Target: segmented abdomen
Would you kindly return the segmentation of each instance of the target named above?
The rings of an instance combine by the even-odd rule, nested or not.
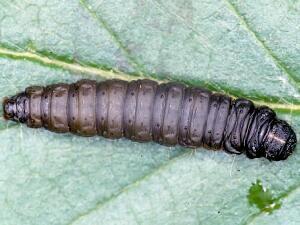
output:
[[[149,80],[140,80],[129,82],[118,80],[110,80],[98,83],[90,80],[82,80],[73,84],[58,84],[45,87],[30,87],[25,90],[30,98],[30,118],[27,126],[34,127],[44,127],[55,132],[70,132],[84,136],[92,136],[98,134],[108,138],[119,138],[124,136],[135,141],[155,141],[167,145],[180,144],[186,146],[200,146],[204,145],[217,149],[221,147],[228,116],[231,108],[231,99],[225,95],[215,94],[201,88],[188,88],[183,85],[175,83],[159,84]]]

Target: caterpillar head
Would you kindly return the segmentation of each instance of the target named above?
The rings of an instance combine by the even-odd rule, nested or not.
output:
[[[26,122],[26,121],[28,117],[28,99],[24,92],[9,98],[8,97],[4,98],[3,103],[3,115],[5,119],[19,122],[23,123]]]
[[[276,161],[285,159],[290,155],[291,155],[294,150],[296,146],[297,140],[296,135],[294,131],[291,126],[284,121],[280,120],[275,120],[270,124],[270,128],[268,133],[266,134],[265,139],[263,144],[265,152],[265,156],[267,159]]]

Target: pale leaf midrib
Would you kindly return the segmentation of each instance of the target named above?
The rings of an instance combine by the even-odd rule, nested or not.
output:
[[[64,61],[60,59],[50,58],[40,53],[28,51],[23,51],[21,52],[3,47],[0,47],[0,56],[13,59],[18,59],[27,60],[33,62],[37,62],[42,65],[49,67],[53,66],[67,71],[71,71],[77,73],[93,75],[97,75],[105,79],[120,79],[128,81],[139,79],[145,79],[150,77],[142,75],[136,76],[124,73],[120,71],[112,70],[107,70],[90,66],[78,64],[77,63]],[[300,104],[292,104],[276,103],[268,102],[263,100],[259,101],[255,100],[253,102],[258,105],[265,105],[270,107],[276,110],[281,110],[291,112],[300,113]],[[158,79],[151,77],[151,79],[156,81],[160,83],[164,82],[168,82],[168,80]],[[230,95],[234,98],[238,97],[236,96]]]
[[[8,49],[9,48],[0,47],[0,57],[3,56],[16,59],[25,59],[29,61],[36,61],[44,65],[57,67],[65,70],[84,74],[97,75],[107,79],[114,79],[133,80],[137,78],[135,76],[126,74],[119,71],[107,70],[102,69],[90,66],[82,65],[75,63],[68,62],[58,59],[50,58],[46,56],[36,52],[30,51],[19,51]],[[144,77],[142,76],[138,76],[142,78]]]

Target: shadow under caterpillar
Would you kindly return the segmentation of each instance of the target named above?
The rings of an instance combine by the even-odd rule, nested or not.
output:
[[[228,96],[212,92],[202,88],[188,87],[179,83],[167,83],[159,84],[153,81],[144,79],[129,82],[120,80],[109,80],[101,82],[90,80],[81,80],[72,84],[60,83],[44,87],[38,86],[27,87],[25,91],[9,98],[5,98],[3,103],[4,117],[9,120],[26,123],[28,127],[37,128],[43,127],[51,131],[60,133],[69,132],[83,136],[100,135],[111,139],[124,137],[141,142],[154,141],[164,145],[171,146],[178,144],[187,147],[204,147],[215,150],[222,149],[229,153],[239,154],[244,153],[250,158],[265,157],[270,160],[284,160],[294,151],[297,142],[295,132],[286,122],[277,118],[275,112],[266,106],[257,107],[249,100],[239,98],[234,100]]]

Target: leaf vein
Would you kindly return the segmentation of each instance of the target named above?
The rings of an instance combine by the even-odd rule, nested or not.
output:
[[[247,32],[251,35],[256,42],[265,52],[275,64],[283,73],[286,76],[292,86],[293,85],[299,92],[300,90],[300,85],[296,78],[287,68],[284,64],[261,39],[254,29],[250,26],[249,22],[243,17],[236,6],[229,1],[231,0],[223,0],[229,11],[231,11],[233,15],[235,15],[240,22],[244,27]]]
[[[86,9],[93,19],[94,18],[101,26],[101,27],[105,29],[111,37],[111,40],[117,45],[129,62],[140,75],[144,74],[144,70],[141,64],[140,65],[134,57],[133,57],[128,49],[122,42],[118,36],[102,17],[98,14],[92,9],[91,5],[88,4],[86,0],[79,0],[83,8]]]
[[[140,183],[149,179],[153,176],[165,170],[170,166],[175,163],[179,160],[187,156],[188,155],[190,155],[193,150],[188,150],[174,157],[165,163],[155,169],[149,173],[141,177],[140,178],[124,187],[115,194],[103,201],[103,200],[96,203],[95,207],[92,208],[88,210],[88,211],[81,214],[68,223],[66,224],[71,225],[73,225],[84,218],[85,217],[98,210],[102,208],[106,205],[118,198],[118,197],[124,193],[128,192],[140,185]]]
[[[194,27],[187,23],[183,17],[173,12],[173,10],[170,10],[161,3],[161,1],[157,0],[151,0],[151,1],[156,8],[173,17],[174,17],[180,22],[194,33],[195,33],[198,38],[200,44],[209,51],[215,50],[214,49],[207,37],[199,32]]]

